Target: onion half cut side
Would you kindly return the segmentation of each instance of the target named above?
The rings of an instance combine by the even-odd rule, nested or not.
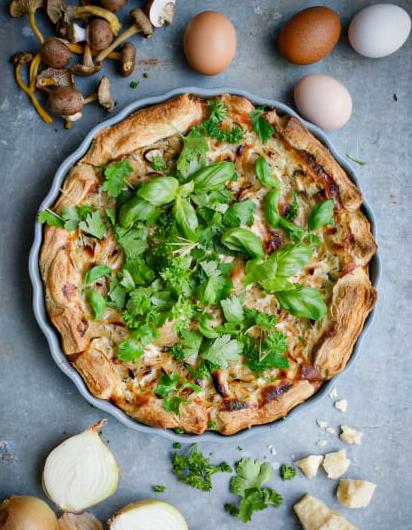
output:
[[[43,472],[43,487],[47,496],[63,511],[80,512],[102,501],[113,494],[117,490],[119,479],[119,468],[110,450],[100,437],[98,432],[104,424],[100,422],[85,431],[66,440],[52,451],[47,458]]]
[[[118,512],[109,522],[109,526],[110,530],[189,530],[186,522],[179,510],[169,503],[162,501],[148,499],[131,503]]]

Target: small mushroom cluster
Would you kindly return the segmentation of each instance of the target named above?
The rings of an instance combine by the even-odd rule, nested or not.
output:
[[[143,9],[135,8],[130,11],[130,26],[121,33],[121,23],[115,13],[126,7],[128,0],[99,0],[100,5],[90,4],[88,0],[80,0],[80,6],[68,5],[64,0],[11,0],[9,11],[12,17],[27,16],[32,29],[40,44],[40,49],[36,54],[23,52],[15,54],[12,59],[14,65],[17,84],[27,95],[42,119],[49,124],[54,120],[50,114],[64,118],[67,128],[71,127],[74,122],[81,118],[84,105],[97,101],[106,111],[111,112],[115,105],[112,94],[110,80],[105,76],[101,78],[94,93],[85,98],[76,86],[76,76],[91,76],[100,71],[106,59],[118,61],[120,76],[127,77],[133,73],[136,61],[136,46],[128,40],[137,33],[148,39],[153,33],[153,29],[172,23],[177,0],[148,0]],[[35,12],[45,6],[48,17],[55,27],[58,36],[45,39],[36,22]],[[36,94],[37,89],[47,95],[47,111],[42,105]],[[23,68],[28,69],[28,83],[23,80]],[[71,64],[74,56],[82,56],[81,62]]]

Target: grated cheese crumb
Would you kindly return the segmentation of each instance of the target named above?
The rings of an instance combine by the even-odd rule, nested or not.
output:
[[[328,425],[328,422],[323,420],[316,420],[316,424],[317,424],[319,428],[324,429],[326,429]]]
[[[346,425],[341,425],[341,429],[342,431],[340,435],[340,439],[346,443],[360,445],[362,440],[363,434],[363,433],[353,428]]]
[[[330,393],[329,392],[329,397],[332,399],[336,398],[338,395],[336,387],[335,389],[334,387]]]
[[[340,451],[329,453],[325,455],[322,465],[329,479],[335,479],[339,478],[346,472],[350,465],[350,460],[346,456],[346,450],[340,450]]]
[[[320,441],[319,439],[316,445],[321,448],[322,447],[326,446],[328,443],[328,441],[324,439],[321,439]]]
[[[335,408],[340,411],[342,412],[346,412],[347,410],[348,404],[347,400],[343,399],[341,400],[337,400],[334,404]]]
[[[335,435],[336,434],[336,430],[332,427],[327,427],[325,430],[326,433],[331,435]]]

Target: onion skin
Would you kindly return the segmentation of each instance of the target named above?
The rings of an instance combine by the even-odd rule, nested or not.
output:
[[[59,530],[103,530],[102,524],[90,513],[85,512],[80,515],[73,514],[67,513],[58,519]]]
[[[35,497],[27,496],[12,496],[4,500],[0,506],[0,530],[58,530],[57,517],[47,504],[43,501]]]

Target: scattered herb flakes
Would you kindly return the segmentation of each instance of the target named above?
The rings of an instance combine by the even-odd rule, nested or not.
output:
[[[205,491],[210,491],[212,488],[212,476],[218,472],[232,472],[231,466],[224,462],[218,465],[211,464],[208,458],[203,455],[199,450],[196,443],[189,448],[185,454],[180,454],[176,452],[172,453],[171,457],[172,465],[172,470],[178,480],[192,487]]]
[[[152,491],[156,493],[164,493],[166,490],[167,489],[166,486],[162,485],[153,485],[152,487]]]
[[[130,88],[135,89],[139,86],[140,82],[136,80],[131,80],[129,84]]]
[[[143,74],[143,78],[147,79],[148,77],[149,79],[149,73],[148,72],[144,72]]]
[[[290,465],[286,464],[282,464],[279,470],[282,480],[291,480],[296,477],[297,473],[294,467]]]
[[[181,449],[182,445],[182,444],[178,442],[174,442],[172,446],[175,449]]]
[[[346,157],[350,160],[358,164],[358,165],[362,166],[366,165],[366,162],[360,159],[356,158],[352,155],[350,154],[346,154]]]

